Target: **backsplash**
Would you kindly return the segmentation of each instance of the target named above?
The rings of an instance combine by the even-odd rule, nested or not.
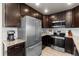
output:
[[[70,30],[71,30],[74,36],[79,36],[79,28],[47,28],[43,28],[43,32],[49,32],[50,29],[53,30],[50,32],[54,33],[53,32],[61,31],[62,33],[66,33],[66,36],[69,29]]]
[[[4,27],[2,31],[2,38],[3,40],[7,40],[7,31],[10,30],[14,30],[15,31],[14,38],[17,39],[18,38],[18,34],[17,29],[19,28],[13,27]]]

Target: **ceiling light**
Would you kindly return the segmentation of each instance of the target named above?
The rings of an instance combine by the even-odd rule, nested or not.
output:
[[[34,13],[33,16],[38,16],[39,14],[38,13]]]
[[[68,3],[66,4],[71,5],[73,3]]]
[[[46,13],[49,11],[46,9],[43,11]]]
[[[25,13],[26,12],[30,11],[28,9],[24,9]]]
[[[38,6],[41,4],[39,3],[34,4],[37,6]]]

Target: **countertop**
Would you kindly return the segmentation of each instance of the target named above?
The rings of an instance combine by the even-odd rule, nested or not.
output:
[[[7,47],[20,43],[25,42],[25,40],[20,39],[16,39],[13,41],[3,40],[3,44]]]
[[[53,35],[54,34],[48,33],[42,33],[41,36],[49,35]]]

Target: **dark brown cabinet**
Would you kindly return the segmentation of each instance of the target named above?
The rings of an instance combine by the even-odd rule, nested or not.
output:
[[[27,5],[23,3],[20,4],[21,8],[21,16],[26,16],[26,15],[34,17],[39,19],[42,20],[43,16],[43,15],[34,9]]]
[[[66,38],[65,43],[65,51],[69,53],[73,54],[74,50],[74,43],[72,38]]]
[[[73,11],[73,15],[72,16],[73,18],[72,25],[73,23],[72,27],[79,27],[79,6],[78,6],[74,8]]]
[[[41,20],[43,19],[43,15],[36,11],[37,10],[31,9],[31,16],[37,18]]]
[[[65,20],[66,24],[66,28],[71,28],[72,26],[72,10],[68,10],[67,12],[66,10]]]
[[[64,27],[69,28],[72,26],[72,10],[66,10],[68,11],[64,11],[57,13],[49,15],[43,16],[43,28],[52,28],[53,24],[53,21],[63,21],[64,19],[65,23],[64,21],[65,25],[66,26]]]
[[[55,44],[52,42],[54,42],[52,37],[48,35],[46,35],[42,37],[42,45],[47,46],[51,46],[51,44]]]
[[[52,21],[49,16],[45,15],[47,16],[43,16],[42,24],[43,22],[42,27],[45,28],[51,28],[52,22]]]
[[[5,6],[5,26],[8,27],[16,27],[20,26],[20,8],[19,4],[15,3],[6,3]]]
[[[31,16],[37,18],[39,14],[33,9],[31,9]]]
[[[72,9],[60,12],[54,14],[48,15],[43,17],[43,28],[52,28],[53,25],[52,24],[53,21],[60,21],[65,20],[65,27],[68,28],[78,28],[79,26],[79,6],[76,7]]]
[[[4,11],[5,15],[4,13],[5,17],[5,26],[8,27],[20,27],[21,23],[21,18],[25,16],[31,16],[37,18],[41,20],[43,19],[43,15],[31,7],[23,3],[5,3],[5,13]]]
[[[26,15],[30,16],[31,14],[31,8],[26,5],[27,4],[22,3],[20,4],[21,10],[20,9],[21,13],[21,16],[26,16]]]
[[[25,56],[25,43],[23,43],[25,42],[21,43],[11,46],[7,48],[7,55],[10,56]]]
[[[66,19],[66,11],[64,11],[50,15],[50,19],[54,20],[52,21],[64,20]]]

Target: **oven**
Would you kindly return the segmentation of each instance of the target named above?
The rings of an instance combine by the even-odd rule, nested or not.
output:
[[[60,33],[58,36],[57,34],[52,36],[52,37],[54,40],[54,44],[53,48],[58,51],[65,52],[65,33]]]
[[[54,38],[55,40],[54,45],[59,47],[64,48],[65,46],[65,37],[59,37],[55,36]]]

